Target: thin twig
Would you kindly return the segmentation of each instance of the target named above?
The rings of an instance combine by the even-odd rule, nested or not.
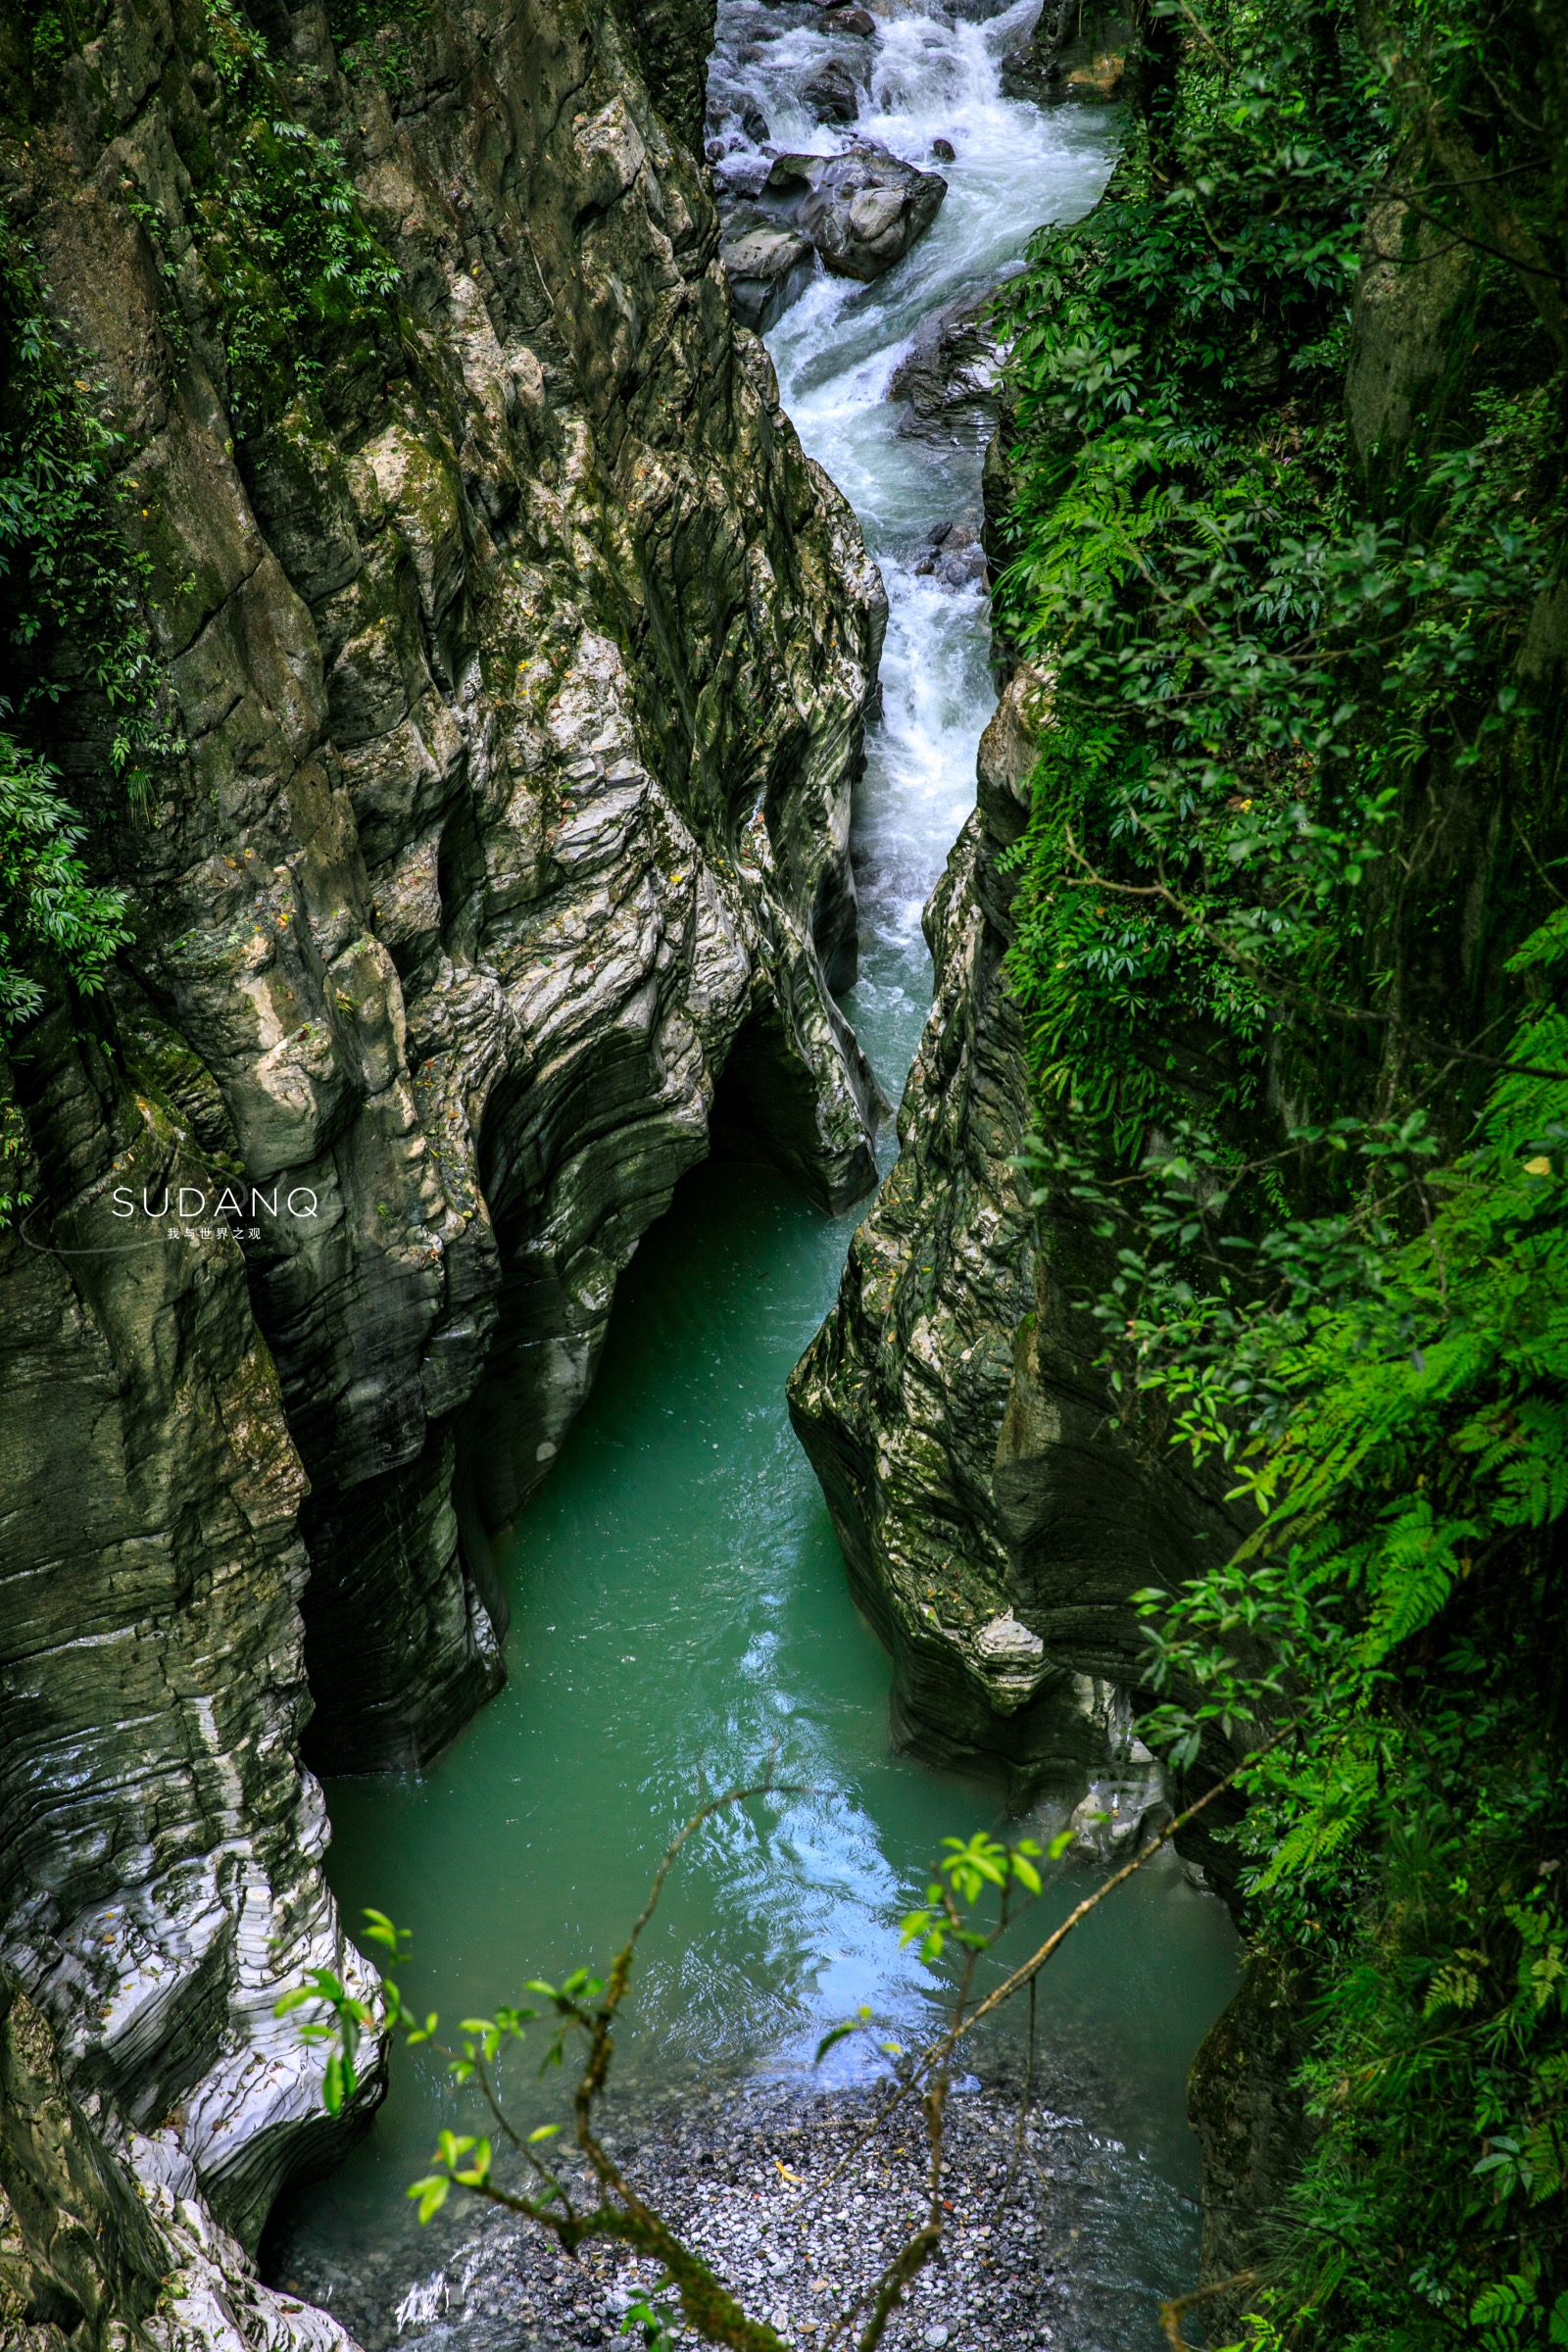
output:
[[[1254,2270],[1247,2270],[1235,2274],[1229,2278],[1190,2291],[1183,2295],[1163,2301],[1160,2306],[1160,2321],[1162,2332],[1173,2352],[1192,2352],[1181,2331],[1181,2318],[1192,2305],[1221,2292],[1253,2284],[1258,2277]]]
[[[927,2045],[850,2148],[803,2203],[809,2204],[831,2187],[933,2067],[946,2064],[958,2044],[975,2027],[1039,1974],[1068,1936],[1117,1888],[1144,1868],[1175,1837],[1245,1772],[1288,1738],[1294,1727],[1288,1723],[1251,1750],[1206,1791],[1157,1833],[1144,1849],[1075,1907],[1059,1928],[974,2009],[972,2015]]]

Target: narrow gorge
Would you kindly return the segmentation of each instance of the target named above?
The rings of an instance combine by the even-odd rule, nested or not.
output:
[[[1149,2352],[1161,2340],[1536,2352],[1568,2327],[1548,2211],[1563,2080],[1446,2096],[1497,2212],[1435,2254],[1400,2221],[1437,2336],[1353,2313],[1305,2255],[1351,2229],[1348,2091],[1380,2073],[1335,2009],[1338,1985],[1401,1983],[1407,1919],[1471,1884],[1444,1840],[1474,1772],[1501,1930],[1457,1922],[1408,1966],[1410,2017],[1484,2000],[1488,1948],[1547,2034],[1561,1678],[1506,1665],[1525,1621],[1472,1634],[1505,1589],[1557,1655],[1552,1573],[1568,1483],[1519,1457],[1559,1447],[1558,1218],[1536,1193],[1498,1359],[1530,1367],[1480,1404],[1443,1346],[1483,1328],[1452,1221],[1494,1181],[1559,1177],[1553,986],[1564,829],[1560,0],[1433,34],[1420,10],[1226,0],[0,0],[0,2347],[18,2352],[511,2352],[594,2345],[654,2290],[592,2249],[536,2259],[511,2216],[455,2198],[427,2228],[409,2203],[440,2133],[489,2129],[432,2046],[400,2046],[360,1927],[390,1913],[411,1947],[396,1971],[417,2016],[489,2016],[620,1943],[679,1822],[708,1792],[769,1779],[681,1858],[616,2032],[613,2144],[718,2260],[767,2341],[820,2346],[875,2233],[923,2194],[900,2126],[829,2205],[816,2238],[794,2212],[859,2150],[850,2135],[940,2014],[917,1938],[901,1925],[943,1842],[1000,1837],[1051,1861],[1048,1924],[1143,1854],[1049,1973],[977,2035],[955,2076],[942,2251],[911,2279],[893,2352]],[[1341,1596],[1315,1527],[1387,1526],[1408,1467],[1426,1598],[1387,1603],[1366,1536]],[[281,1994],[325,1971],[369,2020],[347,2095]],[[1425,1383],[1396,1438],[1320,1358]],[[1487,1295],[1509,1300],[1514,1225],[1474,1241]],[[1166,1843],[1173,1809],[1242,1774],[1239,1793]],[[1448,1492],[1453,1459],[1525,1502]]]

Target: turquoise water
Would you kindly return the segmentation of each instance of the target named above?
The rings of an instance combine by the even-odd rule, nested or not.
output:
[[[930,1985],[898,1941],[898,1921],[946,1835],[998,1824],[996,1796],[889,1752],[886,1659],[853,1609],[824,1504],[786,1421],[783,1382],[833,1300],[854,1219],[824,1220],[766,1166],[730,1162],[695,1170],[623,1277],[597,1389],[518,1530],[509,1566],[513,1607],[508,1688],[419,1780],[331,1785],[329,1877],[351,1924],[372,1903],[413,1932],[407,1996],[453,2019],[517,1996],[527,1979],[609,1957],[642,1903],[653,1864],[702,1790],[755,1776],[770,1755],[804,1793],[755,1802],[709,1831],[680,1865],[649,1935],[616,2076],[635,2096],[767,2069],[810,2080],[810,2050],[825,2026],[866,2001],[908,2033],[930,2017]],[[858,506],[891,591],[885,700],[856,815],[864,948],[861,982],[846,1002],[885,1088],[898,1097],[930,998],[918,910],[973,800],[974,745],[993,704],[980,590],[945,588],[912,568],[919,543],[977,499],[978,446],[912,441],[881,392],[919,317],[1016,255],[1034,219],[1087,209],[1108,169],[1112,133],[1102,121],[1039,115],[999,98],[994,64],[1018,24],[955,25],[909,10],[888,51],[888,142],[906,151],[926,71],[929,122],[955,128],[954,195],[926,243],[876,288],[819,283],[770,337],[788,410]],[[1196,2158],[1185,2119],[1185,2069],[1234,1984],[1234,1939],[1223,1910],[1168,1856],[1097,1914],[1049,1972],[1041,2006],[1041,2091],[1105,2135],[1112,2259],[1133,2278],[1179,2288],[1194,2276]],[[333,2178],[311,2191],[290,2225],[291,2269],[376,2250],[394,2286],[422,2268],[403,2191],[461,2110],[429,2053],[402,2053],[370,2135]],[[515,2072],[507,2084],[531,2121],[550,2096]],[[1078,1869],[1046,1901],[1055,1918],[1094,1882]],[[1128,2323],[1127,2346],[1157,2340],[1147,2299]],[[865,2062],[850,2045],[822,2071],[829,2081]]]
[[[889,1752],[886,1658],[848,1601],[841,1560],[814,1481],[789,1432],[780,1400],[783,1379],[831,1297],[848,1231],[809,1212],[768,1170],[724,1164],[696,1172],[624,1279],[600,1382],[515,1548],[510,1686],[420,1781],[334,1785],[331,1878],[350,1920],[372,1902],[414,1932],[408,1997],[456,2018],[517,1996],[526,1979],[608,1957],[641,1905],[654,1861],[702,1789],[753,1777],[776,1746],[781,1773],[812,1793],[754,1805],[707,1835],[678,1871],[647,1940],[622,2073],[646,2085],[759,2061],[805,2066],[820,2028],[865,2001],[911,2026],[925,2004],[924,1972],[898,1948],[897,1921],[945,1835],[996,1824],[997,1801],[985,1788],[932,1773]],[[1062,1950],[1044,2001],[1045,2045],[1093,2067],[1102,2122],[1184,2188],[1194,2183],[1183,2107],[1184,2068],[1231,1986],[1231,1936],[1222,1910],[1172,1862],[1122,1892]],[[318,2195],[317,2230],[393,2221],[452,2104],[433,2062],[403,2056],[369,2140]],[[1085,1891],[1091,1876],[1075,1871],[1054,1911]]]

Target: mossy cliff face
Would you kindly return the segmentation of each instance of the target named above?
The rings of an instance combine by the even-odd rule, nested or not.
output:
[[[791,1376],[791,1415],[825,1490],[858,1598],[894,1656],[894,1736],[928,1757],[1000,1771],[1017,1788],[1113,1766],[1125,1755],[1142,1642],[1128,1594],[1154,1582],[1176,1586],[1237,1533],[1217,1488],[1149,1461],[1122,1441],[1106,1387],[1092,1367],[1099,1349],[1092,1323],[1068,1301],[1083,1289],[1088,1263],[1082,1238],[1065,1229],[1040,1231],[1015,1163],[1032,1121],[1024,1035],[1004,963],[1011,939],[1012,876],[1001,859],[1023,831],[1048,686],[1029,665],[1015,670],[979,749],[977,805],[925,916],[937,969],[936,997],[900,1113],[901,1156],[851,1248],[837,1308]]]
[[[681,138],[711,26],[697,7],[654,60],[657,106],[633,62],[650,12],[458,4],[395,12],[122,0],[33,42],[37,12],[8,12],[0,190],[82,395],[117,434],[117,514],[145,564],[146,612],[178,754],[133,811],[107,779],[111,724],[66,629],[46,644],[58,700],[47,742],[132,903],[135,941],[90,1019],[61,1010],[13,1043],[11,1080],[34,1215],[2,1242],[6,1944],[19,1981],[55,2022],[71,2084],[189,2158],[215,2210],[247,2237],[322,2128],[315,2075],[270,2008],[276,1988],[343,1948],[318,1868],[325,1822],[310,1770],[416,1766],[499,1683],[502,1630],[492,1544],[550,1464],[592,1378],[618,1271],[706,1142],[715,1087],[825,1207],[870,1188],[876,1089],[827,992],[855,966],[847,816],[884,607],[851,513],[785,422],[762,347],[732,325],[706,179]]]
[[[1016,662],[980,755],[980,807],[927,913],[938,965],[937,1003],[900,1114],[901,1158],[854,1244],[838,1305],[792,1377],[791,1407],[832,1510],[858,1597],[895,1655],[895,1728],[920,1751],[999,1769],[1016,1784],[1114,1762],[1147,1656],[1134,1595],[1219,1567],[1249,1530],[1223,1465],[1205,1473],[1153,1427],[1156,1405],[1126,1414],[1102,1370],[1107,1332],[1078,1301],[1107,1291],[1115,1265],[1064,1187],[1032,1218],[1011,1162],[1036,1119],[1078,1150],[1084,1174],[1125,1176],[1140,1147],[1114,1162],[1075,1086],[1036,1087],[1020,1003],[1003,965],[1030,911],[1004,853],[1026,835],[1037,850],[1065,734],[1066,693]],[[1396,1120],[1419,1105],[1444,1155],[1461,1151],[1521,996],[1507,959],[1558,899],[1544,875],[1562,841],[1568,622],[1558,564],[1528,572],[1494,639],[1477,634],[1478,692],[1526,712],[1511,736],[1458,744],[1434,721],[1412,735],[1387,838],[1345,926],[1351,936],[1317,1036],[1286,1006],[1265,1025],[1267,1066],[1234,1117],[1239,1158],[1278,1154],[1311,1116]],[[1414,133],[1396,178],[1370,201],[1342,374],[1311,420],[1322,433],[1325,527],[1443,546],[1445,470],[1468,450],[1501,451],[1498,498],[1531,513],[1558,477],[1560,440],[1491,422],[1516,400],[1559,401],[1562,340],[1542,341],[1529,289],[1472,238],[1451,236],[1399,192],[1424,170]],[[1204,2279],[1233,2289],[1203,2325],[1228,2341],[1266,2259],[1278,2256],[1287,2195],[1311,2139],[1296,2077],[1319,2028],[1305,1962],[1259,1945],[1240,1995],[1198,2056],[1191,2091],[1206,2175]],[[988,535],[994,559],[1021,561],[1029,511],[1007,460],[1025,428],[1011,421],[987,458]],[[1128,1046],[1180,1076],[1198,1112],[1203,1085],[1186,1076],[1197,1020],[1173,988]],[[1034,520],[1071,471],[1050,435],[1070,441],[1070,418],[1036,404]],[[1159,895],[1102,840],[1091,870],[1136,901]],[[1257,439],[1256,392],[1222,427],[1242,461]],[[1025,862],[1022,888],[1087,881],[1062,856],[1047,879]],[[1232,1895],[1241,1856],[1228,1842],[1204,1853]],[[1235,1758],[1216,1743],[1194,1772],[1200,1788]],[[1054,1036],[1053,1050],[1081,1076],[1083,1038]],[[1367,723],[1375,747],[1393,726],[1387,702]],[[1414,596],[1391,635],[1426,619]],[[1051,552],[1072,569],[1065,525]],[[1021,984],[1041,992],[1020,949]]]

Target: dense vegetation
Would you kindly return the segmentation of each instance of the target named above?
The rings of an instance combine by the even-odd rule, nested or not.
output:
[[[52,707],[74,685],[96,692],[105,715],[105,764],[134,800],[146,790],[146,761],[167,750],[153,662],[140,617],[135,565],[113,524],[106,492],[117,443],[82,397],[44,320],[42,301],[24,252],[9,238],[0,247],[0,1040],[37,1009],[49,981],[65,976],[86,994],[99,987],[111,956],[126,938],[124,894],[90,882],[80,852],[85,828],[45,755]]]
[[[1252,1773],[1243,1885],[1258,1965],[1308,1987],[1310,2156],[1270,2230],[1253,2339],[1311,2348],[1568,2344],[1568,1926],[1564,1917],[1564,1516],[1568,1509],[1568,1032],[1563,736],[1568,14],[1553,0],[1397,0],[1394,7],[1155,0],[1147,21],[1128,154],[1088,220],[1039,237],[1012,299],[1011,560],[998,606],[1006,640],[1041,667],[1047,714],[1033,818],[1021,850],[1014,977],[1030,1027],[1048,1236],[1089,1219],[1100,1236],[1105,1366],[1134,1437],[1159,1431],[1231,1470],[1256,1531],[1230,1564],[1181,1596],[1148,1595],[1160,1728],[1180,1763],[1206,1738],[1291,1729]]]
[[[114,826],[152,815],[161,770],[183,753],[144,616],[154,564],[127,540],[122,504],[129,449],[54,323],[24,233],[0,212],[0,1048],[11,1042],[50,998],[95,995],[129,932],[129,896],[105,877],[115,858]],[[247,436],[280,428],[308,438],[334,387],[398,349],[397,271],[364,224],[338,147],[302,123],[263,37],[231,0],[204,0],[199,21],[212,104],[181,154],[191,196],[176,218],[123,181],[124,208],[146,238],[161,285],[160,321],[172,351],[187,350],[191,334],[176,288],[179,264],[195,250],[216,295],[230,415]],[[93,30],[92,12],[68,7],[0,8],[0,72],[11,135],[24,138],[58,99],[63,75]],[[17,1207],[14,1112],[0,1100],[0,1223]]]

